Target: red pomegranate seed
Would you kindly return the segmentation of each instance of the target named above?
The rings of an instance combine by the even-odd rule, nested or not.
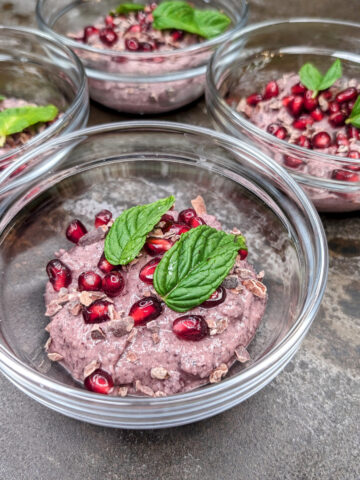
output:
[[[288,107],[290,103],[294,100],[294,96],[290,95],[291,96],[287,96],[283,97],[282,102],[283,106]]]
[[[240,256],[240,260],[245,260],[247,258],[248,254],[248,250],[242,249],[241,248],[238,252],[238,253]]]
[[[307,126],[311,126],[314,122],[314,121],[310,115],[304,115],[301,115],[298,119],[294,120],[293,124],[294,128],[301,130],[306,130]]]
[[[149,52],[154,50],[154,46],[147,42],[143,42],[139,44],[139,46],[140,50],[144,52]]]
[[[194,209],[190,208],[180,212],[178,218],[178,222],[188,224],[186,225],[190,225],[190,223],[189,223],[191,219],[192,218],[196,216],[196,213]]]
[[[200,341],[209,334],[209,329],[205,320],[203,316],[197,315],[185,315],[174,320],[172,329],[175,335],[179,338],[185,340],[196,341]]]
[[[334,101],[329,103],[329,107],[328,110],[330,114],[332,113],[336,113],[340,111],[340,105],[336,102]]]
[[[135,38],[128,38],[130,39],[125,39],[125,46],[127,50],[132,51],[139,51],[140,48],[138,40]]]
[[[347,146],[349,145],[349,141],[346,135],[342,133],[339,132],[336,137],[336,142],[337,146]]]
[[[101,226],[106,225],[108,224],[112,217],[112,213],[109,210],[105,209],[97,213],[95,217],[95,221],[94,224],[95,224],[95,228],[97,228]]]
[[[220,286],[219,286],[215,292],[209,297],[209,299],[202,303],[200,306],[204,308],[211,308],[217,306],[225,301],[226,297],[226,291],[224,287]]]
[[[101,369],[97,369],[84,379],[84,384],[85,388],[90,391],[101,394],[106,394],[110,393],[114,385],[113,380],[110,374],[105,371]]]
[[[206,223],[201,217],[197,216],[194,217],[189,220],[189,224],[191,228],[195,228],[201,225],[205,225]]]
[[[332,173],[332,178],[341,181],[354,182],[358,182],[359,178],[358,174],[349,171],[343,170],[337,169],[339,170],[334,170]]]
[[[350,87],[338,93],[335,98],[338,103],[341,103],[349,101],[356,99],[358,95],[357,90],[355,87]]]
[[[289,168],[294,168],[294,169],[298,168],[305,163],[299,158],[289,156],[285,156],[284,160],[284,164]]]
[[[136,24],[137,25],[132,25],[127,29],[126,33],[132,33],[136,34],[141,32],[142,29],[140,25]]]
[[[292,101],[288,104],[288,109],[290,114],[296,117],[302,112],[304,105],[304,100],[303,96],[298,96],[295,96]]]
[[[105,25],[108,27],[113,27],[114,25],[114,21],[113,16],[109,15],[108,14],[105,18]]]
[[[355,150],[351,150],[348,155],[349,158],[356,159],[360,159],[360,152]],[[356,169],[360,169],[360,167],[356,166]]]
[[[328,89],[323,91],[322,91],[320,95],[319,94],[319,99],[320,97],[326,100],[330,100],[331,99],[333,95],[331,91]]]
[[[93,26],[86,26],[84,29],[83,36],[83,40],[86,42],[90,36],[91,36],[98,33],[99,32],[98,28],[97,28]]]
[[[344,125],[345,121],[345,117],[344,116],[341,112],[336,112],[338,113],[332,113],[329,117],[329,121],[331,125],[335,127],[338,126]]]
[[[113,271],[106,274],[102,280],[102,289],[107,296],[111,298],[119,295],[122,291],[124,287],[125,283],[123,276],[119,271]]]
[[[310,114],[314,121],[316,122],[320,121],[324,118],[324,114],[321,110],[321,109],[317,107],[317,108],[314,109]]]
[[[145,265],[144,265],[140,271],[139,276],[140,280],[148,284],[153,284],[153,277],[157,266],[160,262],[162,258],[154,258]]]
[[[360,138],[360,134],[359,129],[352,125],[347,125],[346,130],[346,132],[348,136],[348,138],[355,138],[356,140]]]
[[[49,261],[46,267],[46,271],[54,290],[58,291],[62,288],[67,288],[71,284],[72,278],[71,271],[61,260],[57,259],[52,259],[54,260]]]
[[[185,224],[178,223],[174,222],[168,222],[163,229],[164,233],[166,233],[170,232],[174,235],[180,235],[184,233],[185,233],[191,229],[191,227]]]
[[[310,112],[314,110],[318,105],[318,99],[312,97],[313,93],[311,90],[307,90],[304,96],[304,107],[306,110]]]
[[[174,222],[174,217],[172,215],[168,214],[164,214],[161,218],[160,222],[161,221],[166,222]]]
[[[108,46],[112,46],[118,40],[118,36],[116,32],[110,27],[106,27],[102,29],[101,29],[99,33],[99,38],[101,42]]]
[[[296,84],[291,88],[291,90],[292,94],[297,95],[303,95],[306,91],[307,90],[305,86],[300,82]]]
[[[171,32],[171,36],[173,41],[178,41],[183,39],[184,35],[185,32],[181,30],[175,30]]]
[[[312,147],[310,139],[305,135],[302,135],[296,139],[295,142],[297,145],[307,149],[309,149]]]
[[[348,102],[347,105],[348,108],[350,112],[351,112],[356,102],[355,100],[352,100]]]
[[[285,139],[288,135],[286,128],[277,123],[270,123],[267,128],[267,132],[275,136],[280,139]]]
[[[263,99],[262,95],[257,93],[252,93],[254,94],[249,95],[246,100],[247,104],[251,106],[256,106],[259,102],[263,100]]]
[[[266,85],[264,93],[264,99],[267,100],[272,98],[278,96],[279,92],[279,88],[277,83],[275,81],[271,81]]]
[[[102,279],[101,278],[98,274],[92,271],[86,271],[88,272],[83,272],[78,278],[78,287],[79,291],[97,291],[101,290]]]
[[[106,258],[104,253],[103,253],[97,265],[100,270],[105,273],[108,273],[117,268],[117,266],[115,266],[109,263]]]
[[[100,300],[96,300],[87,307],[84,306],[82,310],[83,318],[86,324],[102,323],[110,320],[109,312],[108,311],[108,307],[112,304],[105,300],[98,299]]]
[[[162,312],[162,306],[158,299],[150,296],[151,297],[145,297],[133,304],[130,310],[129,314],[134,320],[135,325],[139,325],[143,324],[160,316]]]
[[[144,246],[145,250],[151,255],[153,256],[165,253],[165,252],[171,248],[173,244],[169,239],[154,237],[148,237]]]
[[[322,149],[327,148],[331,145],[331,138],[329,134],[325,132],[317,132],[312,138],[312,144],[314,148]]]
[[[87,230],[80,220],[76,219],[74,219],[68,226],[66,230],[66,236],[68,240],[76,244],[77,244],[82,237],[87,233]]]

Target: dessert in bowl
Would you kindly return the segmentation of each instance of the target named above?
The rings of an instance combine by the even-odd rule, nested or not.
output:
[[[40,28],[44,30],[73,49],[83,62],[89,79],[90,95],[96,101],[111,108],[130,113],[159,113],[173,110],[189,103],[201,96],[204,90],[206,65],[214,49],[229,37],[232,32],[238,31],[245,25],[247,18],[247,5],[245,0],[227,2],[198,0],[190,5],[186,2],[165,2],[142,4],[138,2],[129,5],[139,6],[139,10],[122,11],[123,4],[112,1],[99,2],[93,1],[72,3],[67,0],[39,0],[37,4],[37,17]],[[196,18],[202,17],[203,13],[210,12],[210,18],[205,19],[205,28],[201,28],[197,21],[181,22],[180,13],[166,11],[165,24],[163,10],[169,5],[178,5],[180,9],[191,10],[184,15],[188,18],[195,18],[192,11],[201,12]]]
[[[246,29],[215,54],[209,67],[207,79],[207,103],[209,111],[219,127],[235,136],[246,139],[254,143],[287,169],[304,188],[320,211],[349,211],[358,209],[360,204],[360,149],[358,113],[359,108],[360,78],[359,57],[356,47],[359,36],[359,26],[351,23],[312,19],[292,19],[256,25]],[[332,32],[331,39],[327,33],[330,28]]]
[[[1,218],[1,254],[2,270],[0,368],[7,377],[32,397],[58,411],[89,422],[127,428],[159,428],[187,423],[211,416],[244,400],[268,383],[291,359],[308,330],[318,308],[325,287],[327,270],[327,249],[321,222],[306,195],[282,168],[250,146],[225,135],[198,127],[160,122],[129,122],[87,129],[53,141],[25,158],[27,162],[52,163],[53,167],[19,188],[11,190]],[[240,238],[236,225],[246,237],[248,256],[244,259],[244,244],[240,245],[241,257],[230,276],[248,275],[211,284],[214,289],[222,288],[215,300],[221,303],[208,309],[202,305],[206,298],[196,298],[202,303],[184,311],[170,301],[175,299],[162,290],[161,263],[190,237],[208,229],[214,234]],[[129,209],[170,198],[173,194],[186,232],[177,230],[178,214],[168,206],[153,222],[151,239],[145,234],[146,246],[136,263],[114,268],[113,229]],[[190,206],[194,191],[206,199],[207,213],[197,210],[201,225],[196,226],[182,212]],[[169,243],[173,244],[161,258],[153,273],[146,252]],[[179,318],[191,315],[197,341],[182,338],[190,325]],[[159,315],[147,321],[139,301],[151,297],[150,311]],[[197,351],[203,358],[199,364],[186,363],[186,354],[180,368],[181,351],[188,351],[188,359]],[[53,261],[48,268],[50,284],[44,268],[52,260],[62,262],[71,272],[59,266],[64,275],[57,277]],[[121,343],[132,342],[116,369],[112,355],[122,353]],[[106,264],[101,256],[104,251],[111,265],[110,278],[102,269]],[[101,314],[113,316],[117,317],[91,324]],[[119,216],[108,231],[110,212]],[[99,210],[103,229],[97,216],[97,230],[90,229]],[[245,337],[229,338],[240,334],[232,328],[241,328]],[[99,232],[111,246],[109,255]],[[65,233],[77,245],[70,249]],[[101,290],[89,291],[89,284],[101,286]],[[59,294],[74,295],[70,298],[59,301]],[[44,291],[50,321],[45,315]],[[240,287],[240,294],[231,291],[230,286]],[[30,280],[25,284],[19,281],[19,275]],[[172,223],[166,233],[163,221]],[[234,343],[240,338],[237,357]],[[109,302],[99,306],[96,300]],[[159,355],[147,355],[146,349]],[[99,394],[99,383],[105,390]],[[50,161],[55,154],[57,162]],[[0,182],[6,185],[2,174]]]
[[[81,63],[70,49],[60,44],[48,36],[35,30],[16,27],[0,27],[0,169],[3,169],[29,151],[53,137],[82,127],[86,124],[88,116],[88,93],[85,73]]]

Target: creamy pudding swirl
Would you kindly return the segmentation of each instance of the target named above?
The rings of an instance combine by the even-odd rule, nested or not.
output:
[[[244,237],[235,227],[231,233],[225,233],[214,216],[207,214],[203,199],[199,197],[192,202],[194,206],[177,214],[173,209],[174,197],[124,211],[113,223],[111,211],[103,210],[95,216],[95,228],[89,232],[79,220],[73,220],[67,228],[66,237],[77,245],[68,251],[60,250],[46,268],[49,278],[45,293],[46,313],[52,319],[46,328],[50,335],[45,347],[50,360],[60,362],[76,380],[81,381],[88,390],[98,393],[125,396],[131,394],[158,397],[191,390],[207,383],[218,383],[227,373],[234,361],[247,362],[250,358],[246,348],[252,339],[264,314],[267,297],[266,286],[262,283],[263,273],[257,274],[247,262],[247,248]]]

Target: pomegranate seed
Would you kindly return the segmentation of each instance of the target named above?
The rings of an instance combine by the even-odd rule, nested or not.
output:
[[[189,220],[189,224],[191,228],[195,228],[201,225],[205,225],[206,223],[201,217],[197,216],[194,217]]]
[[[162,306],[158,299],[150,296],[151,297],[145,297],[133,304],[130,310],[129,314],[134,320],[135,325],[139,325],[143,324],[160,316],[162,312]]]
[[[337,102],[333,101],[335,102],[331,102],[329,103],[329,107],[328,109],[329,113],[336,113],[340,111],[340,106]]]
[[[114,385],[113,380],[110,374],[105,371],[101,369],[97,369],[84,379],[84,384],[85,388],[93,392],[101,394],[106,394],[110,393]]]
[[[86,271],[88,272],[83,272],[78,278],[78,287],[79,291],[97,291],[101,290],[101,286],[102,280],[100,276],[96,273],[92,271]]]
[[[331,138],[329,134],[325,132],[317,132],[312,138],[312,143],[314,148],[322,149],[327,148],[331,145]]]
[[[292,101],[288,104],[288,109],[290,114],[296,117],[302,112],[304,104],[304,98],[301,96],[295,96]]]
[[[154,46],[147,42],[143,42],[139,44],[140,50],[144,52],[149,52],[154,50]]]
[[[153,237],[149,237],[146,241],[145,246],[144,244],[145,249],[150,255],[154,256],[160,254],[160,255],[164,253],[171,248],[173,244],[170,240],[163,238]]]
[[[347,118],[349,115],[350,117],[350,110],[347,104],[345,102],[343,105],[342,103],[340,110],[344,117]]]
[[[279,92],[279,88],[276,82],[275,81],[271,81],[266,85],[264,93],[264,99],[267,100],[272,98],[278,96]]]
[[[349,171],[343,170],[334,170],[332,173],[332,178],[341,181],[354,182],[358,182],[359,178],[358,174]]]
[[[144,25],[146,18],[146,13],[142,11],[138,11],[140,12],[137,12],[136,17],[138,21],[141,24],[139,25]]]
[[[127,50],[132,51],[139,51],[140,48],[139,43],[136,38],[128,38],[130,39],[125,39],[125,46]]]
[[[319,94],[319,99],[320,97],[326,100],[330,100],[331,99],[333,95],[331,91],[328,89],[323,91],[322,91],[320,95]]]
[[[184,233],[185,233],[191,229],[191,227],[187,225],[179,223],[170,222],[166,224],[163,230],[165,234],[166,233],[170,232],[174,235],[180,235]]]
[[[291,96],[287,96],[283,97],[282,102],[283,106],[288,107],[289,107],[289,104],[294,100],[294,96],[290,95]]]
[[[117,296],[121,293],[123,289],[125,284],[123,276],[119,271],[113,271],[106,274],[102,280],[102,288],[106,295],[111,298]]]
[[[356,99],[358,95],[357,90],[355,87],[350,87],[338,93],[335,98],[338,103],[341,103]]]
[[[346,135],[342,133],[338,133],[336,137],[336,142],[337,146],[347,146],[349,145],[349,141]]]
[[[256,106],[259,102],[263,100],[263,99],[262,95],[257,93],[252,93],[254,94],[249,95],[246,100],[247,104],[251,106]]]
[[[153,23],[154,19],[152,14],[151,13],[147,15],[146,16],[146,22],[150,24]]]
[[[243,259],[247,258],[248,254],[248,250],[242,249],[241,248],[238,252],[238,253],[240,256],[240,260],[245,260]]]
[[[352,100],[348,102],[347,105],[348,108],[350,112],[351,112],[356,102],[355,100]]]
[[[119,267],[113,265],[108,262],[106,258],[104,253],[103,253],[97,265],[100,270],[105,273],[108,273],[117,268]]]
[[[84,306],[82,310],[83,318],[86,324],[102,323],[110,320],[109,312],[108,311],[108,306],[112,305],[109,301],[98,299],[100,300],[96,300],[87,307]]]
[[[344,125],[345,121],[345,118],[341,112],[336,112],[338,113],[332,113],[329,117],[329,121],[331,125],[335,127],[338,126]]]
[[[304,96],[304,108],[308,111],[310,112],[314,110],[318,105],[318,99],[316,98],[312,98],[313,93],[311,90],[307,90]]]
[[[314,121],[316,122],[320,121],[324,118],[324,114],[321,110],[321,109],[317,107],[317,108],[314,109],[310,114]]]
[[[68,226],[66,230],[66,236],[68,240],[76,244],[77,244],[82,237],[87,233],[87,230],[80,220],[76,219],[74,219]]]
[[[174,222],[174,217],[172,215],[168,214],[164,214],[161,218],[160,222],[161,221],[166,222]]]
[[[178,41],[183,39],[184,35],[184,31],[180,30],[175,30],[171,32],[171,36],[173,41]]]
[[[185,340],[195,341],[199,341],[205,337],[209,334],[209,329],[205,320],[203,316],[197,315],[185,315],[174,320],[172,329],[175,335],[179,338]]]
[[[162,258],[154,258],[145,265],[144,265],[140,271],[139,276],[140,280],[148,284],[153,284],[153,277],[157,266],[160,262]]]
[[[353,150],[349,152],[348,157],[354,159],[360,159],[360,152],[355,150]],[[357,169],[360,168],[360,167],[356,167]]]
[[[308,149],[312,148],[310,139],[306,136],[304,135],[302,135],[296,139],[295,142],[298,145],[304,148]]]
[[[220,286],[219,286],[215,292],[209,297],[209,299],[202,303],[200,306],[204,308],[211,308],[216,306],[224,302],[226,298],[226,291],[224,287]]]
[[[91,36],[98,33],[99,32],[98,28],[97,28],[93,26],[86,26],[84,29],[83,36],[83,40],[86,42],[90,36]]]
[[[306,91],[307,90],[305,86],[300,82],[296,84],[291,88],[291,90],[292,94],[297,95],[303,95]]]
[[[284,164],[289,168],[294,168],[294,169],[298,168],[305,163],[299,158],[289,156],[285,156],[284,160]]]
[[[46,271],[54,290],[59,291],[62,287],[67,288],[71,284],[72,278],[71,271],[61,260],[57,259],[52,259],[54,260],[49,261],[46,267]]]
[[[180,212],[178,218],[178,222],[188,224],[186,225],[190,225],[190,223],[189,223],[191,219],[192,218],[196,216],[196,213],[194,209],[190,208]]]
[[[314,122],[314,121],[311,116],[307,115],[303,114],[305,115],[301,115],[298,119],[294,120],[293,124],[294,128],[301,130],[306,130],[307,126],[311,126]]]
[[[95,228],[97,228],[101,226],[106,225],[108,224],[112,217],[112,213],[109,210],[105,209],[97,213],[95,217],[95,223],[94,221]]]
[[[137,25],[132,25],[127,29],[126,33],[140,33],[142,29],[141,30],[141,26],[136,24]]]
[[[356,140],[360,138],[359,130],[354,126],[352,125],[347,125],[346,130],[349,139],[350,138],[355,138]]]
[[[104,27],[106,28],[101,29],[99,34],[99,38],[101,42],[108,46],[111,46],[118,40],[118,36],[116,32],[110,27]]]
[[[273,124],[269,124],[267,128],[267,132],[275,136],[280,139],[285,139],[288,135],[286,128],[277,123],[271,123]]]
[[[105,18],[105,25],[108,27],[113,27],[114,25],[114,21],[113,16],[109,15],[108,14]]]

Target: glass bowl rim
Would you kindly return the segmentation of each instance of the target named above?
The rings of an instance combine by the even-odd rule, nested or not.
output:
[[[295,195],[307,213],[311,226],[315,233],[315,245],[318,256],[317,263],[317,270],[312,276],[316,288],[308,294],[303,307],[294,324],[278,344],[274,347],[259,360],[234,377],[226,378],[218,384],[213,384],[188,392],[158,398],[130,396],[123,398],[98,394],[66,385],[56,380],[49,379],[46,374],[42,374],[27,365],[3,345],[0,344],[0,364],[13,370],[35,384],[54,393],[71,397],[81,401],[97,401],[99,405],[122,406],[126,405],[145,406],[164,405],[170,403],[175,405],[185,401],[199,400],[212,394],[218,393],[245,383],[251,379],[256,378],[275,364],[296,348],[310,327],[319,308],[326,286],[328,270],[328,253],[326,237],[321,221],[315,208],[302,189],[288,173],[279,165],[254,147],[226,134],[203,127],[187,124],[163,121],[147,121],[143,120],[111,123],[82,129],[54,139],[38,147],[24,156],[12,165],[12,169],[18,168],[20,164],[25,163],[33,156],[79,138],[102,133],[108,133],[115,130],[127,132],[131,131],[140,132],[143,128],[156,129],[172,133],[186,133],[199,136],[206,136],[218,141],[225,147],[234,147],[254,156],[268,167],[274,174],[278,174]],[[12,173],[8,170],[0,175],[0,184]]]
[[[126,57],[136,59],[137,56],[146,59],[154,57],[167,58],[181,54],[190,54],[197,53],[220,44],[229,39],[233,33],[237,32],[243,27],[247,20],[248,12],[248,0],[240,0],[241,4],[239,7],[240,20],[233,27],[222,34],[204,42],[179,49],[171,51],[157,52],[138,52],[116,51],[109,49],[101,49],[82,44],[64,35],[61,35],[54,31],[45,20],[42,13],[43,5],[46,0],[37,0],[35,11],[37,22],[47,33],[54,37],[60,42],[71,48],[75,48],[83,50],[87,52],[109,56],[111,57],[120,55]]]
[[[50,138],[55,130],[66,122],[68,118],[71,118],[81,105],[84,97],[87,91],[87,79],[84,68],[80,60],[74,52],[65,45],[59,42],[51,36],[34,28],[26,27],[10,26],[0,25],[0,34],[8,32],[11,36],[11,32],[20,33],[27,37],[31,36],[32,38],[48,44],[51,43],[64,52],[67,56],[71,58],[74,63],[74,65],[80,75],[80,85],[72,102],[68,109],[64,112],[60,118],[42,132],[35,136],[23,145],[14,149],[9,150],[9,152],[2,155],[0,155],[0,162],[5,161],[10,156],[21,155],[32,149],[34,145],[45,142],[49,138]]]
[[[207,70],[206,81],[207,90],[209,93],[209,100],[217,102],[229,117],[249,131],[282,149],[289,149],[302,155],[314,157],[324,161],[331,161],[339,164],[339,166],[349,163],[360,166],[360,159],[354,159],[318,152],[311,151],[295,144],[291,144],[285,140],[280,139],[260,128],[245,118],[229,106],[219,94],[214,77],[214,71],[217,63],[224,53],[229,45],[240,41],[246,34],[259,31],[263,28],[279,25],[290,25],[294,23],[301,24],[312,23],[331,24],[349,26],[358,28],[360,33],[360,23],[333,19],[309,17],[293,17],[295,18],[276,19],[252,24],[244,28],[216,50],[210,59]],[[325,183],[330,189],[335,185],[346,186],[348,190],[357,190],[359,187],[360,180],[349,185],[349,182],[330,179],[324,179],[286,169],[287,171],[291,171],[291,175],[302,181],[305,178],[316,178],[323,187]],[[359,69],[360,67],[360,54],[351,53],[359,58]],[[339,49],[337,52],[342,53],[347,53]]]

